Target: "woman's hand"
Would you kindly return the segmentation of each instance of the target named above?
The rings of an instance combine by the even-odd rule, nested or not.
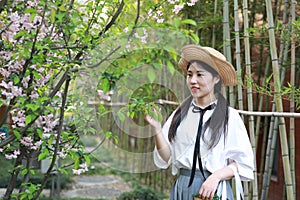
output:
[[[199,191],[199,195],[200,199],[205,200],[212,200],[213,197],[217,189],[219,182],[223,180],[229,180],[234,176],[234,172],[232,168],[236,168],[237,170],[237,164],[234,162],[232,162],[232,163],[225,167],[221,169],[216,171],[210,175],[202,185]]]
[[[152,126],[157,134],[161,132],[161,123],[156,120],[152,117],[148,115],[146,115],[145,118],[148,123]]]
[[[153,106],[152,108],[153,110],[149,114],[145,116],[146,121],[153,127],[157,135],[158,134],[161,132],[161,127],[162,127],[161,123],[157,120],[159,118],[160,114],[159,111],[161,110],[157,111]],[[149,115],[150,114],[152,115]]]
[[[200,199],[205,200],[212,200],[217,189],[219,183],[221,179],[220,178],[218,175],[219,174],[211,174],[202,185],[199,191],[199,195]]]

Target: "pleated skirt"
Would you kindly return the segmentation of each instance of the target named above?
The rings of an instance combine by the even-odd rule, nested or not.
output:
[[[194,195],[198,193],[204,181],[205,180],[200,171],[196,171],[192,185],[189,188],[188,186],[190,178],[191,170],[185,169],[180,169],[180,174],[177,178],[172,188],[170,196],[170,200],[192,200],[194,199]],[[227,199],[229,200],[233,200],[233,194],[231,186],[229,181],[228,180],[226,185],[227,193]],[[207,171],[204,171],[205,178],[206,177],[208,177],[211,173]]]

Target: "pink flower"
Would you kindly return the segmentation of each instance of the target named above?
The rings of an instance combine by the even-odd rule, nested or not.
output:
[[[16,156],[20,155],[20,150],[18,149],[19,150],[14,150],[14,155]]]
[[[10,16],[9,17],[12,22],[19,22],[20,18],[21,17],[17,14],[19,13],[10,13]]]
[[[97,91],[100,98],[105,100],[110,101],[111,99],[110,95],[113,94],[113,91],[109,91],[108,93],[104,94],[105,93],[101,90],[99,90]]]
[[[12,118],[14,125],[16,125],[20,127],[25,127],[25,120],[26,116],[25,115],[25,111],[23,110],[19,110],[17,114],[18,115],[13,116]]]
[[[175,5],[173,10],[172,11],[177,14],[184,8],[184,5]]]
[[[157,23],[163,23],[164,21],[164,19],[162,17],[161,19],[157,19]]]
[[[84,172],[82,169],[77,169],[79,170],[73,169],[72,168],[73,174],[78,175],[79,175]]]
[[[168,0],[169,3],[174,4],[177,2],[179,2],[179,0]]]
[[[88,166],[86,162],[84,163],[79,165],[79,167],[80,167],[86,171],[88,171]]]
[[[4,68],[0,68],[0,73],[1,73],[3,77],[8,78],[10,75],[12,73]]]
[[[66,158],[67,154],[63,152],[58,152],[58,156],[63,159]]]
[[[6,133],[0,133],[0,139],[4,139],[6,137]]]
[[[22,137],[20,141],[21,143],[22,144],[27,147],[32,146],[32,141],[33,141],[32,137],[23,137],[23,139]]]
[[[126,33],[127,33],[129,29],[128,27],[127,27],[122,30]]]
[[[11,160],[12,159],[14,155],[12,154],[5,154],[5,158]]]
[[[4,149],[0,148],[0,152],[3,152],[3,150]]]
[[[13,82],[11,81],[8,83],[6,83],[6,82],[2,80],[1,84],[0,82],[0,86],[1,86],[7,89],[11,88],[13,86]]]
[[[35,99],[39,97],[39,95],[36,91],[32,91],[30,95],[28,96],[32,99]]]

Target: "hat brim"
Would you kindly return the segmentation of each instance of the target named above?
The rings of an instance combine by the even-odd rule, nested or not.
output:
[[[186,75],[187,73],[187,67],[190,61],[196,60],[204,62],[217,71],[222,81],[225,86],[233,86],[237,84],[236,72],[233,66],[224,58],[216,55],[215,53],[221,54],[223,56],[219,51],[213,50],[216,52],[212,52],[213,49],[208,47],[203,47],[196,45],[187,45],[182,48],[181,54],[181,58],[178,63],[179,67],[183,70]]]

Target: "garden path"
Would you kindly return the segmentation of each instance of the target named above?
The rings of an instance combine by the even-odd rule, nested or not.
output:
[[[61,196],[70,198],[77,197],[83,197],[93,199],[97,199],[101,198],[110,200],[114,200],[117,197],[124,192],[127,192],[131,190],[131,188],[128,183],[127,183],[119,177],[118,176],[110,175],[101,176],[103,175],[98,175],[96,176],[78,176],[74,178],[74,183],[72,186],[72,188],[61,192]]]
[[[127,192],[132,190],[129,184],[124,181],[120,177],[112,175],[98,175],[96,176],[78,176],[74,177],[74,181],[69,189],[61,191],[60,196],[62,197],[71,198],[80,197],[78,198],[99,199],[116,200],[117,197],[124,192]],[[0,191],[0,200],[4,194],[6,189],[2,188]],[[49,196],[50,192],[49,190],[44,190],[43,193],[44,195]]]

